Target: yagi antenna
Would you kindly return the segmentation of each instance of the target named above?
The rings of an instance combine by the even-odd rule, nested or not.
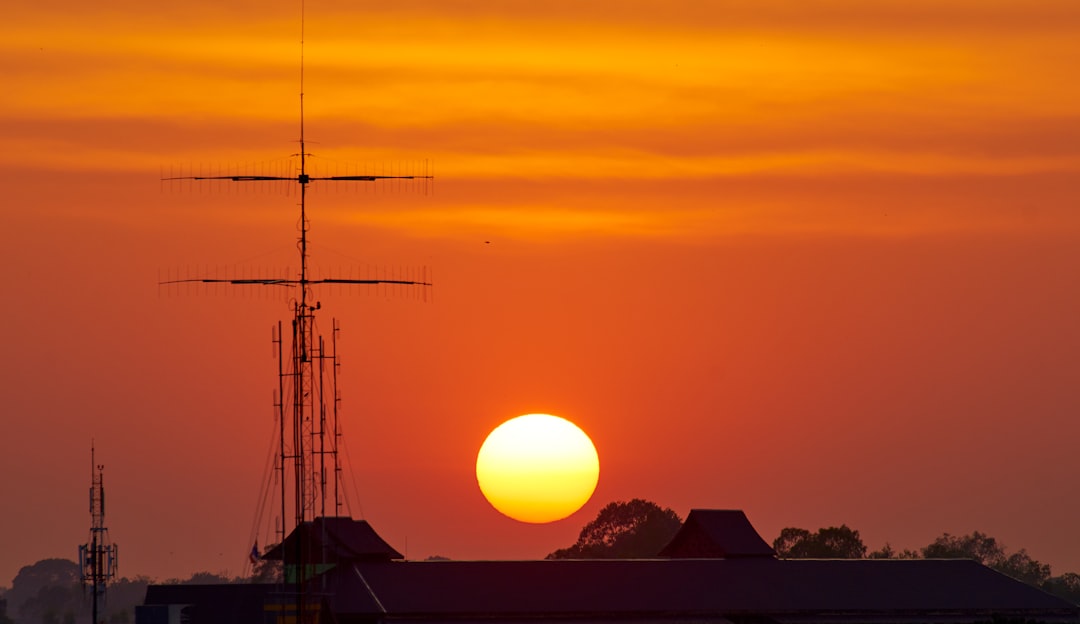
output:
[[[303,0],[301,4],[300,53],[299,130],[300,153],[300,171],[296,176],[261,175],[201,175],[166,177],[161,179],[166,181],[179,180],[223,180],[236,182],[295,181],[300,185],[300,235],[298,243],[301,264],[299,278],[249,279],[192,278],[166,281],[159,284],[200,283],[220,283],[242,285],[260,284],[265,285],[299,285],[301,293],[299,305],[306,306],[309,294],[309,286],[317,284],[402,285],[431,286],[431,282],[414,280],[329,278],[314,280],[308,278],[308,220],[306,216],[306,193],[309,184],[316,181],[337,182],[375,182],[381,180],[425,180],[434,179],[434,175],[350,175],[312,176],[307,173],[307,157],[312,155],[306,152],[304,101],[304,67],[305,9]]]
[[[338,487],[342,472],[338,458],[338,445],[341,434],[337,415],[340,398],[337,385],[338,362],[336,352],[337,322],[333,321],[333,333],[328,341],[316,329],[315,314],[321,307],[319,302],[312,303],[312,287],[318,285],[388,285],[430,287],[425,273],[417,280],[394,274],[372,278],[332,277],[312,278],[309,272],[308,243],[309,222],[306,213],[307,188],[313,183],[376,182],[383,180],[434,179],[433,175],[340,175],[320,176],[308,174],[304,108],[304,5],[301,1],[299,122],[300,166],[297,175],[264,175],[260,174],[200,175],[167,177],[162,180],[217,180],[235,182],[296,182],[300,188],[300,218],[298,247],[300,258],[299,275],[219,278],[210,276],[166,280],[160,284],[197,283],[297,287],[301,293],[293,302],[291,353],[286,354],[287,342],[280,321],[273,339],[279,362],[278,385],[274,404],[278,418],[279,453],[275,462],[280,473],[281,521],[279,537],[282,548],[264,554],[268,558],[279,557],[290,563],[302,563],[297,568],[315,567],[329,554],[316,552],[300,538],[285,553],[287,509],[290,505],[294,512],[296,531],[314,518],[341,515]],[[302,613],[304,574],[296,574],[297,614]],[[293,489],[289,504],[286,489],[287,480]],[[291,420],[291,433],[286,430],[286,420]],[[254,546],[252,556],[258,555],[258,548]]]

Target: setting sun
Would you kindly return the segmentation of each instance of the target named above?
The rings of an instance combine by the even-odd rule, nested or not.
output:
[[[491,432],[479,450],[476,467],[477,479],[481,491],[494,508],[509,517],[523,522],[544,523],[563,519],[577,511],[589,500],[598,482],[599,464],[597,452],[590,438],[578,427],[566,419],[546,414],[529,414],[508,420]]]

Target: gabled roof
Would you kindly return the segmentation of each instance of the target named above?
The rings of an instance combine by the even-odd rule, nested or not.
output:
[[[281,543],[260,557],[265,560],[280,560],[284,558],[288,564],[297,563],[297,552],[305,563],[335,563],[355,561],[387,561],[405,558],[381,538],[367,522],[346,517],[318,517],[299,526]]]
[[[775,551],[762,539],[741,510],[712,510],[692,509],[684,524],[668,544],[659,553],[659,557],[688,558],[702,558],[775,557]]]
[[[763,558],[733,559],[576,560],[358,563],[329,571],[330,607],[336,615],[355,619],[380,618],[436,620],[478,617],[505,619],[526,617],[559,619],[604,618],[765,616],[774,618],[809,617],[832,614],[837,622],[882,615],[928,617],[984,614],[1076,622],[1080,608],[970,560],[782,560]]]

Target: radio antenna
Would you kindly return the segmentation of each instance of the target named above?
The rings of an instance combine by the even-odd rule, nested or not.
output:
[[[100,624],[99,611],[104,604],[108,582],[114,581],[117,572],[118,546],[110,542],[105,522],[105,498],[103,482],[103,465],[95,464],[95,449],[92,441],[91,450],[91,468],[90,511],[92,519],[88,543],[79,546],[80,576],[84,589],[90,589],[92,604],[92,624]]]
[[[316,327],[315,317],[322,304],[314,299],[312,288],[321,284],[352,285],[399,285],[425,288],[431,286],[425,274],[419,279],[387,279],[379,277],[364,279],[330,277],[313,280],[309,274],[308,257],[309,222],[306,210],[307,189],[311,183],[374,182],[385,180],[433,180],[433,175],[351,175],[313,176],[308,173],[304,105],[304,41],[305,35],[304,4],[301,0],[299,123],[299,172],[294,176],[258,175],[226,175],[166,177],[162,180],[218,180],[236,182],[294,181],[300,185],[300,213],[298,247],[300,258],[300,274],[263,278],[196,278],[168,280],[161,284],[194,283],[295,287],[300,291],[292,303],[291,351],[286,366],[282,325],[279,321],[274,337],[275,348],[279,355],[278,389],[275,404],[280,429],[277,468],[280,472],[281,522],[278,535],[282,543],[289,533],[285,526],[288,508],[286,482],[291,482],[294,531],[319,516],[339,516],[338,481],[342,473],[338,456],[338,443],[341,435],[337,416],[340,397],[337,387],[338,363],[335,344],[339,327],[335,319],[329,349]],[[302,619],[308,614],[304,606],[305,584],[328,553],[312,552],[302,538],[283,555],[286,570],[296,567],[291,581],[296,583],[296,614]],[[286,422],[291,422],[291,432],[286,429]]]

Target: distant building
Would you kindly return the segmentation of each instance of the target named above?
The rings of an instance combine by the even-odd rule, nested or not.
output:
[[[283,556],[290,576],[309,576],[306,611],[319,616],[319,623],[358,624],[473,624],[521,624],[541,621],[580,624],[587,622],[658,624],[947,623],[1002,621],[1080,623],[1080,607],[969,560],[779,560],[740,511],[693,510],[671,542],[654,559],[618,560],[458,561],[405,561],[364,522],[332,517],[304,525],[268,556]],[[144,606],[137,611],[136,624],[179,624],[180,620],[192,624],[296,622],[280,585],[149,586]],[[316,568],[312,565],[320,552],[329,556]],[[289,551],[312,554],[294,561]]]

